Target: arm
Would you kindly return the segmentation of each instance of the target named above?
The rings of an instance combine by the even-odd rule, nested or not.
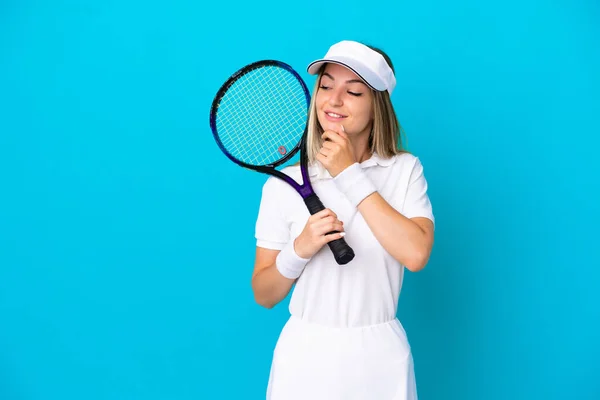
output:
[[[325,209],[309,217],[303,230],[297,238],[289,241],[281,250],[272,249],[256,246],[256,252],[254,270],[252,277],[252,288],[256,302],[266,308],[272,308],[286,297],[294,284],[303,271],[306,265],[317,251],[330,241],[340,238],[345,234],[342,222],[338,220],[337,215],[329,209]],[[338,231],[338,233],[326,234],[332,231]],[[269,228],[274,229],[274,225]]]
[[[280,251],[256,247],[255,264],[251,284],[254,295],[255,301],[260,305],[267,308],[272,308],[286,297],[294,284],[295,280],[284,277],[276,268],[276,260]]]
[[[290,240],[289,227],[283,206],[282,195],[283,184],[273,178],[268,178],[263,187],[261,200],[255,228],[257,242],[255,254],[254,267],[251,279],[251,288],[253,292],[255,301],[260,305],[266,308],[272,308],[285,298],[290,291],[295,281],[294,277],[287,278],[280,273],[276,266],[277,259],[281,253],[287,251],[287,244]]]
[[[342,128],[339,132],[325,131],[323,137],[326,141],[316,158],[329,170],[339,189],[360,212],[379,243],[399,262],[404,265],[412,272],[416,272],[424,268],[429,259],[434,239],[434,225],[432,220],[424,216],[430,212],[430,204],[427,195],[427,187],[420,163],[415,165],[406,196],[405,207],[408,211],[408,216],[412,212],[414,217],[410,218],[397,211],[377,192],[373,184],[363,172],[360,166],[356,161],[352,147],[345,133]]]
[[[374,192],[359,203],[358,208],[377,240],[394,258],[413,272],[423,269],[427,263],[432,249],[434,236],[433,222],[429,218],[417,217],[410,219],[404,216],[387,203],[378,193]]]
[[[358,209],[376,238],[388,253],[412,272],[417,272],[424,268],[428,261],[432,249],[434,236],[434,225],[431,219],[421,216],[409,218],[398,211],[393,207],[377,192],[375,187],[363,171],[357,162],[345,169],[334,178],[338,187]],[[418,163],[418,169],[413,170],[414,175],[410,181],[405,200],[405,209],[411,214],[411,209],[415,208],[419,211],[412,211],[418,215],[429,207],[429,201],[426,195],[426,186],[421,167]]]

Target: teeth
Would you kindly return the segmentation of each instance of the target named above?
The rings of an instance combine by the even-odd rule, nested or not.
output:
[[[342,115],[340,115],[333,113],[329,112],[331,113],[326,113],[330,116],[336,118],[342,118]]]

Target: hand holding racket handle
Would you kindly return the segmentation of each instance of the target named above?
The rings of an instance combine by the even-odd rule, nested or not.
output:
[[[355,254],[353,250],[346,242],[346,241],[342,238],[331,241],[328,244],[331,250],[337,263],[341,265],[344,265],[351,261],[354,258]],[[305,198],[304,201],[308,208],[309,212],[313,215],[318,212],[326,209],[320,200],[317,195],[313,194]],[[327,233],[337,233],[337,231]]]

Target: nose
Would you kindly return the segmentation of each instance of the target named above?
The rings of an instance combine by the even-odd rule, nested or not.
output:
[[[341,93],[339,90],[335,89],[329,91],[330,97],[329,95],[328,103],[332,106],[340,107],[343,104],[342,100]]]

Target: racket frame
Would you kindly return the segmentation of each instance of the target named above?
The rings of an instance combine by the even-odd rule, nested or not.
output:
[[[274,176],[288,183],[301,195],[311,214],[325,208],[315,192],[311,184],[308,171],[307,142],[308,118],[311,96],[305,82],[291,66],[278,60],[267,59],[254,62],[245,66],[230,76],[217,92],[211,106],[210,113],[210,125],[214,138],[222,152],[233,162],[244,168]],[[216,120],[220,103],[228,89],[239,79],[251,71],[266,66],[271,66],[283,68],[293,75],[301,85],[305,96],[307,107],[307,119],[302,136],[294,148],[287,152],[285,156],[273,163],[262,165],[253,165],[242,161],[231,155],[226,149],[219,137]],[[336,260],[341,266],[354,259],[354,252],[347,244],[343,238],[328,243],[336,256]],[[302,178],[302,185],[291,177],[276,169],[296,155],[300,151],[300,167]]]

